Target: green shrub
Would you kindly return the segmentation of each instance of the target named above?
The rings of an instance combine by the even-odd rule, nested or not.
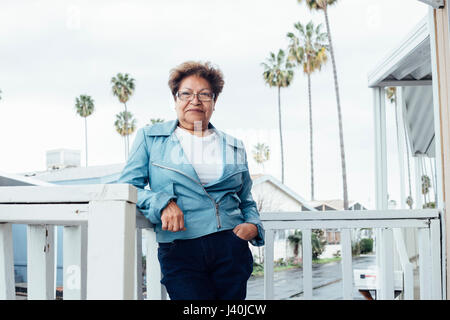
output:
[[[313,261],[318,259],[318,258],[323,252],[325,248],[326,241],[325,239],[323,230],[319,229],[313,229],[311,234],[312,256]],[[302,244],[302,234],[300,230],[295,230],[294,234],[289,236],[288,239],[289,243],[294,247],[294,255],[298,257],[299,248]]]
[[[360,250],[361,254],[369,253],[373,251],[373,239],[368,238],[364,238],[360,240]]]
[[[263,264],[256,262],[256,260],[254,260],[253,265],[253,271],[254,273],[259,272],[263,272],[264,268]]]
[[[423,207],[424,209],[429,208],[435,208],[436,206],[435,207],[435,202],[429,202],[424,204],[423,203]]]
[[[361,253],[360,242],[353,242],[353,240],[351,245],[352,247],[352,256],[357,256]]]
[[[287,264],[284,260],[283,258],[279,258],[279,259],[275,261],[275,266],[286,266]]]
[[[301,266],[301,258],[295,257],[288,257],[286,260],[287,265],[297,266]]]

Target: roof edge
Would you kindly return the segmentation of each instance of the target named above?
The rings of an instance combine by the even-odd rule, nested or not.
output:
[[[294,191],[288,187],[280,181],[273,177],[273,176],[265,174],[265,175],[259,177],[254,180],[253,179],[253,184],[259,184],[267,181],[271,183],[299,202],[301,203],[301,205],[311,211],[318,211],[313,207],[309,205],[307,200],[302,197]]]
[[[429,39],[430,35],[428,27],[428,15],[426,15],[400,43],[397,47],[390,51],[368,74],[368,87],[372,88],[380,86],[380,82],[382,82],[386,76],[392,72],[396,65],[422,43],[428,39]]]

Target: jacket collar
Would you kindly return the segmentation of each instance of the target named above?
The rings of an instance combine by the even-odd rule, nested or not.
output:
[[[223,168],[222,175],[219,180],[213,181],[203,186],[204,188],[212,186],[222,181],[234,173],[248,170],[245,164],[243,165],[236,165],[245,159],[245,150],[242,142],[239,140],[217,129],[210,123],[209,123],[207,128],[214,129],[221,139],[225,142],[223,145]],[[167,121],[169,122],[158,123],[145,128],[146,135],[151,136],[162,136],[171,137],[175,130],[178,124],[178,120]],[[187,162],[178,164],[170,163],[166,164],[172,167],[179,170],[196,182],[201,182],[194,168],[185,158]],[[233,159],[233,163],[229,164],[226,162],[232,159],[227,159],[227,155],[232,155]],[[178,143],[179,145],[178,139],[174,139],[177,145]],[[162,163],[165,162],[161,159]]]
[[[166,121],[168,122],[158,123],[153,125],[149,127],[147,134],[149,136],[171,136],[177,127],[180,120],[176,119],[177,120]],[[235,138],[219,130],[218,131],[210,121],[207,128],[214,129],[221,138],[224,138],[227,144],[237,148],[244,148],[242,142]]]

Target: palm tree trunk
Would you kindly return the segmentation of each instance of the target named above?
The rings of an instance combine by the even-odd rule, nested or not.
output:
[[[127,161],[127,149],[126,136],[123,136],[124,140],[124,151],[125,161]]]
[[[284,159],[283,144],[282,131],[281,114],[281,110],[280,91],[280,87],[278,87],[278,106],[279,124],[280,141],[281,153],[281,180],[284,185]]]
[[[312,112],[312,105],[311,84],[311,76],[309,72],[308,75],[308,87],[309,107],[309,114],[310,144],[310,156],[311,176],[311,201],[314,201],[314,174],[313,153],[313,133]]]
[[[344,210],[348,210],[348,201],[347,182],[346,169],[345,156],[343,134],[342,116],[341,111],[340,100],[338,83],[336,65],[334,54],[330,29],[327,10],[326,5],[323,10],[324,12],[327,31],[330,47],[330,54],[332,62],[334,79],[335,88],[337,105],[338,112],[339,134],[340,141],[341,163],[342,168],[343,190]]]
[[[124,122],[125,128],[125,156],[126,161],[128,159],[129,149],[129,145],[128,128],[128,122],[127,107],[125,102],[124,101],[125,111],[125,118],[124,116],[125,124]]]
[[[85,146],[86,162],[86,167],[88,167],[88,147],[87,130],[87,117],[83,117],[85,118]]]

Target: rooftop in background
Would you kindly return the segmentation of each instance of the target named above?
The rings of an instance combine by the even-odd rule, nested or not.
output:
[[[308,202],[309,205],[315,208],[320,211],[325,210],[335,210],[339,211],[344,210],[343,200],[337,199],[333,199],[335,200],[317,200]],[[357,201],[351,200],[349,200],[349,210],[367,210],[367,209],[364,205]]]
[[[40,180],[32,178],[21,176],[23,175],[5,173],[0,171],[0,186],[22,186],[43,185],[53,185],[50,183],[44,182]]]
[[[95,180],[99,180],[98,183],[108,183],[104,179],[113,180],[117,179],[122,170],[124,166],[124,163],[120,163],[118,164],[105,165],[82,167],[66,168],[50,170],[46,171],[40,171],[24,173],[19,174],[25,177],[32,177],[44,181],[57,183],[67,181],[75,181],[82,180],[84,181],[89,180],[94,183]]]
[[[83,167],[69,167],[43,171],[35,171],[16,174],[21,177],[37,179],[40,181],[50,182],[58,184],[64,184],[70,182],[70,184],[76,184],[79,182],[96,183],[95,179],[99,183],[108,183],[116,180],[119,176],[125,164],[123,163],[119,163],[115,164]],[[258,173],[259,174],[251,174],[251,178],[254,183],[260,183],[268,180],[278,186],[282,183],[270,175]],[[296,198],[300,196],[288,188],[288,193],[296,195]]]

